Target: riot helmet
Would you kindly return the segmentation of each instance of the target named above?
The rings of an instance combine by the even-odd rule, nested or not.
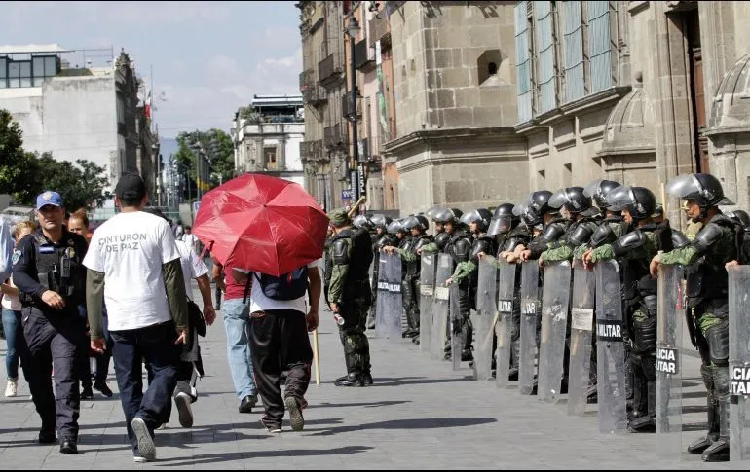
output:
[[[443,210],[447,208],[441,205],[435,205],[425,212],[426,216],[432,220],[435,220],[435,214],[441,210]]]
[[[424,215],[418,215],[414,216],[410,216],[406,218],[402,221],[402,226],[406,231],[410,231],[414,228],[418,228],[422,233],[426,232],[429,227],[429,222]]]
[[[514,215],[518,216],[525,225],[530,228],[537,226],[543,225],[544,221],[543,218],[543,214],[535,210],[535,206],[529,199],[514,206],[512,211]]]
[[[463,214],[461,210],[454,208],[448,208],[442,207],[433,212],[432,217],[433,221],[444,224],[449,222],[455,224],[459,223],[460,219]]]
[[[592,216],[596,214],[596,210],[592,208],[591,198],[584,195],[583,187],[568,187],[557,190],[549,199],[548,204],[550,207],[559,209],[565,207],[571,213],[575,215],[581,214],[585,216]]]
[[[384,232],[388,232],[388,226],[392,223],[393,219],[383,214],[375,214],[370,217],[371,224],[376,228],[380,228]]]
[[[610,205],[609,201],[607,198],[607,194],[614,189],[621,186],[618,182],[609,180],[597,179],[584,186],[583,192],[584,196],[591,198],[594,204],[601,210],[608,210]]]
[[[652,217],[656,209],[656,199],[654,194],[649,189],[642,187],[621,187],[612,190],[608,195],[608,199],[610,204],[610,210],[615,211],[621,211],[626,208],[633,219],[638,220]]]
[[[743,210],[734,210],[726,213],[726,216],[740,224],[747,233],[750,229],[750,215]]]
[[[533,211],[541,216],[547,213],[552,212],[556,212],[556,209],[549,206],[549,200],[552,195],[552,192],[545,190],[541,190],[532,193],[528,198],[530,204],[529,208]]]
[[[388,225],[387,230],[389,234],[396,235],[400,232],[400,233],[404,233],[405,231],[401,224],[401,220],[394,220]]]
[[[367,231],[372,231],[374,228],[374,226],[368,217],[364,215],[357,215],[353,220],[353,226],[358,229],[363,229]]]
[[[721,205],[731,205],[734,203],[725,197],[722,186],[718,179],[711,174],[699,173],[679,175],[669,180],[667,187],[667,193],[682,200],[692,200],[700,207],[703,212],[710,207]]]
[[[519,221],[519,216],[513,213],[514,205],[511,203],[503,203],[495,209],[492,219],[487,230],[487,235],[493,237],[502,234],[508,233]]]
[[[477,223],[477,232],[482,233],[486,231],[489,225],[490,221],[492,217],[492,213],[488,209],[484,208],[478,208],[463,214],[460,219],[460,222],[467,226],[471,223]]]

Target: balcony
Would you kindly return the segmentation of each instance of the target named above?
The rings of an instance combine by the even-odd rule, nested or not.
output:
[[[319,62],[318,77],[320,85],[325,86],[330,85],[343,77],[341,77],[343,70],[341,64],[336,59],[335,55],[331,54]]]
[[[375,16],[369,21],[369,45],[373,47],[377,41],[383,38],[388,32],[386,15],[380,14],[381,19]]]
[[[355,65],[358,70],[366,66],[374,64],[375,60],[375,53],[374,48],[370,46],[366,40],[362,40],[355,44]]]

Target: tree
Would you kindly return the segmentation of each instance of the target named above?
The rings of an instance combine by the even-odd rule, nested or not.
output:
[[[109,192],[105,192],[104,188],[108,186],[109,181],[105,174],[105,168],[87,160],[77,160],[75,165],[67,161],[56,161],[50,153],[45,153],[37,158],[39,167],[43,169],[42,176],[42,188],[40,192],[47,189],[56,191],[62,196],[66,209],[73,211],[79,208],[85,208],[100,207],[104,202],[112,197]]]
[[[13,121],[12,115],[6,109],[0,109],[0,193],[10,194],[16,202],[28,202],[37,194],[38,184],[35,174],[38,169],[35,164],[35,155],[24,152],[22,145],[22,132],[17,122]]]
[[[219,184],[219,174],[221,178],[221,182],[225,182],[233,178],[234,168],[234,148],[231,137],[225,131],[215,128],[208,130],[197,130],[190,132],[181,132],[177,134],[178,152],[172,156],[178,162],[187,167],[189,176],[192,181],[191,188],[197,189],[195,183],[197,175],[197,151],[191,150],[191,143],[200,143],[210,159],[209,170],[211,174],[210,183],[212,188]],[[212,142],[216,142],[215,152],[211,152],[212,148]],[[191,190],[194,196],[198,193]]]

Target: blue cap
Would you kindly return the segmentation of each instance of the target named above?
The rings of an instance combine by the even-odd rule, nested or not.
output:
[[[58,193],[53,191],[46,191],[38,196],[36,200],[36,209],[39,210],[46,205],[53,205],[58,207],[62,207],[63,203],[62,199]]]

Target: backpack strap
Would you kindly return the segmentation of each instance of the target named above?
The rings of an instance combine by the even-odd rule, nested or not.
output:
[[[243,304],[247,302],[247,298],[250,293],[251,293],[252,281],[252,276],[256,273],[252,272],[246,279],[243,295]]]

